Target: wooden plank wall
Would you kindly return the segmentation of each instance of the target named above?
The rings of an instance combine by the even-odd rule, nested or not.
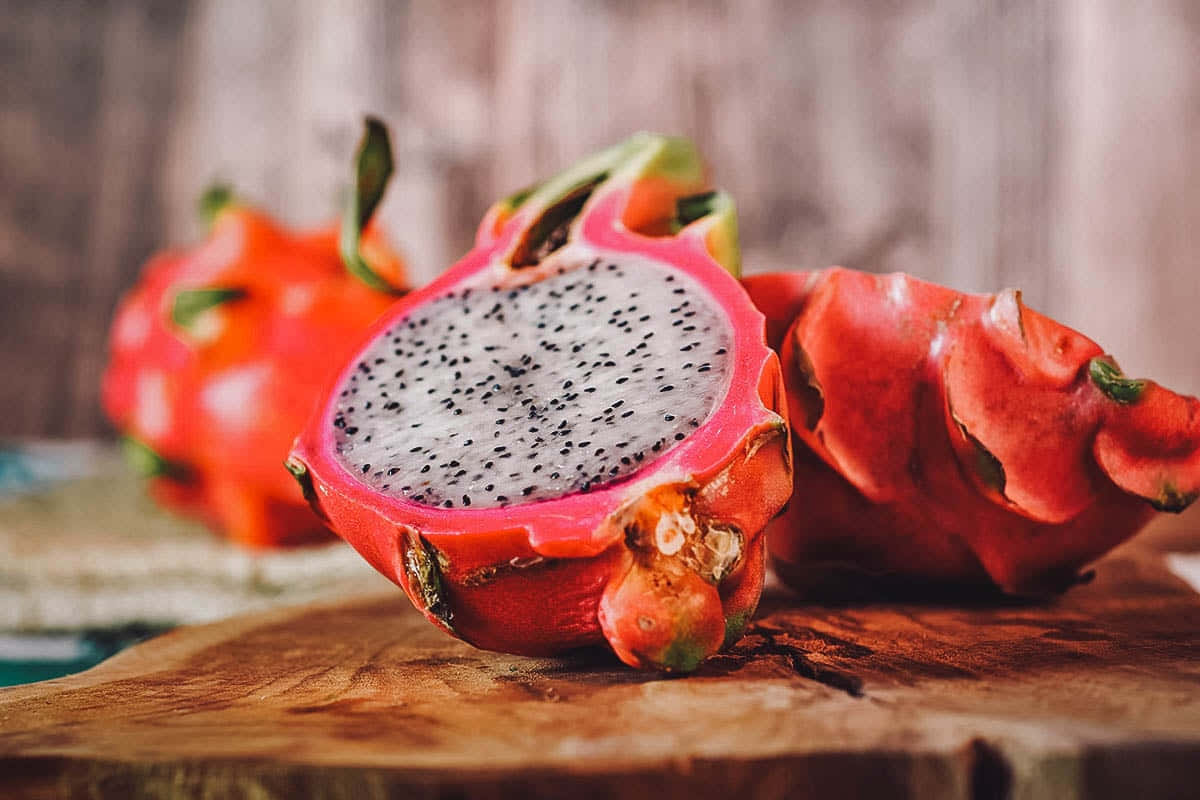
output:
[[[400,168],[382,213],[422,278],[430,277],[468,248],[474,224],[491,199],[640,127],[688,134],[708,153],[719,181],[739,199],[748,267],[753,270],[842,264],[876,270],[900,269],[975,291],[1021,285],[1030,304],[1075,323],[1119,356],[1127,369],[1200,394],[1200,271],[1196,266],[1200,227],[1200,6],[1187,0],[984,0],[980,2],[588,1],[583,0],[290,2],[286,0],[58,0],[44,3],[0,1],[0,435],[89,435],[105,430],[96,402],[106,324],[117,297],[155,246],[194,239],[193,198],[211,179],[222,178],[297,224],[330,216],[364,110],[379,112],[392,126]]]

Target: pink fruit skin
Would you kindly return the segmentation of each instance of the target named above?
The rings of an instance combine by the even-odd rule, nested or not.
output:
[[[763,340],[763,319],[734,279],[714,261],[711,251],[726,245],[714,217],[701,217],[673,235],[645,235],[625,224],[636,216],[639,226],[680,195],[704,189],[647,171],[625,181],[610,179],[599,184],[573,225],[572,241],[613,256],[639,255],[670,264],[701,282],[732,321],[730,389],[718,412],[689,437],[631,477],[585,494],[571,494],[545,502],[492,509],[441,509],[378,494],[351,474],[336,457],[332,420],[337,392],[333,391],[296,442],[292,461],[312,477],[314,503],[335,529],[378,570],[399,584],[431,622],[478,647],[524,654],[550,654],[607,641],[629,665],[686,671],[722,645],[728,629],[735,639],[757,603],[762,581],[762,529],[786,502],[791,489],[790,448],[778,360]],[[658,555],[628,546],[629,524],[643,516],[652,521],[671,504],[687,503],[694,516],[735,526],[744,534],[743,554],[731,574],[686,589],[700,594],[698,619],[674,619],[675,649],[664,655],[660,627],[642,637],[616,625],[618,616],[637,620],[642,610],[664,600],[620,585],[644,579]],[[548,204],[535,198],[514,209],[504,202],[492,208],[480,226],[475,249],[433,283],[407,296],[374,326],[363,347],[413,309],[506,260]],[[494,273],[499,280],[536,275],[540,266]],[[604,627],[598,614],[606,590],[616,605]],[[355,358],[333,385],[340,386],[354,368]],[[436,560],[435,586],[427,579]]]
[[[1116,367],[1093,341],[1023,306],[1018,292],[971,296],[900,274],[875,275],[835,268],[821,271],[752,276],[742,282],[768,319],[769,342],[781,355],[796,445],[795,489],[788,511],[769,528],[769,548],[782,579],[805,592],[856,591],[870,584],[922,590],[950,584],[1027,595],[1051,594],[1075,583],[1079,569],[1137,532],[1159,509],[1179,511],[1200,493],[1200,402],[1142,381],[1132,402],[1115,399],[1089,376],[1094,359]]]

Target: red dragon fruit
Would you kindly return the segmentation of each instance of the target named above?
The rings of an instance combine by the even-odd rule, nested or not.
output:
[[[1024,596],[1064,590],[1079,579],[1079,569],[1135,533],[1159,510],[1179,512],[1200,495],[1200,400],[1177,395],[1151,382],[1125,378],[1112,358],[1086,337],[1022,305],[1020,293],[1010,290],[989,296],[965,294],[899,274],[875,275],[835,268],[820,272],[748,277],[743,283],[768,320],[768,339],[781,355],[796,443],[795,491],[788,512],[769,527],[770,549],[781,577],[796,588],[823,593],[869,586],[912,591],[948,585]]]
[[[764,344],[763,318],[729,272],[737,270],[736,221],[727,196],[708,191],[697,154],[686,141],[641,134],[491,208],[478,230],[476,247],[448,272],[389,311],[349,362],[295,447],[290,466],[320,514],[374,566],[398,584],[433,623],[478,647],[527,654],[549,654],[606,641],[622,660],[634,666],[685,672],[739,636],[759,600],[764,569],[762,528],[784,506],[791,489],[790,456],[778,359]]]
[[[340,237],[346,265],[339,256],[339,231],[333,226],[313,232],[291,233],[221,189],[208,193],[201,204],[211,226],[206,242],[189,252],[159,254],[147,265],[139,282],[122,301],[114,321],[102,394],[104,406],[142,471],[151,477],[151,491],[162,504],[202,519],[243,545],[262,546],[300,543],[329,536],[281,466],[295,437],[356,341],[375,319],[396,300],[395,288],[403,285],[403,265],[375,232],[361,233],[383,191],[390,168],[390,151],[384,127],[372,120],[359,157],[357,184]]]

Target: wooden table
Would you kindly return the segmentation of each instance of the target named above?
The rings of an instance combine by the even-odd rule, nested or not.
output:
[[[689,677],[673,679],[631,672],[600,651],[554,661],[485,653],[450,639],[421,621],[398,591],[262,613],[170,632],[74,677],[0,691],[0,797],[381,797],[403,792],[430,797],[496,797],[507,793],[570,797],[711,797],[1152,798],[1200,796],[1200,597],[1166,570],[1160,549],[1143,544],[1119,551],[1099,564],[1095,581],[1046,606],[795,605],[782,590],[772,589],[745,640]]]

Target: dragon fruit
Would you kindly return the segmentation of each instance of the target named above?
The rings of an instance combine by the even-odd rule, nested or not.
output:
[[[1200,401],[1123,375],[1113,359],[1086,337],[1024,306],[1013,289],[989,296],[965,294],[899,274],[873,275],[837,268],[819,272],[748,277],[743,284],[768,318],[768,339],[781,355],[796,443],[795,493],[788,511],[769,528],[771,554],[783,580],[806,592],[956,588],[1039,596],[1060,591],[1080,580],[1080,568],[1137,532],[1157,510],[1179,512],[1200,495]]]
[[[790,453],[778,360],[764,343],[763,319],[731,274],[739,266],[734,213],[727,196],[707,190],[700,158],[686,141],[642,133],[492,207],[479,228],[475,249],[432,284],[409,295],[376,324],[298,440],[289,465],[320,514],[375,567],[403,588],[417,608],[443,629],[479,647],[523,654],[549,654],[605,642],[630,666],[686,672],[739,635],[759,601],[764,567],[763,529],[791,492]]]
[[[358,338],[394,301],[403,281],[403,265],[373,229],[363,232],[390,173],[390,151],[385,128],[371,120],[359,154],[356,187],[340,237],[336,225],[303,234],[286,231],[265,215],[238,202],[227,189],[211,190],[200,205],[211,227],[206,242],[188,252],[154,256],[117,311],[110,339],[110,359],[102,386],[103,403],[135,463],[150,479],[151,493],[167,507],[200,518],[239,543],[256,547],[304,543],[330,536],[281,466],[295,437]]]

